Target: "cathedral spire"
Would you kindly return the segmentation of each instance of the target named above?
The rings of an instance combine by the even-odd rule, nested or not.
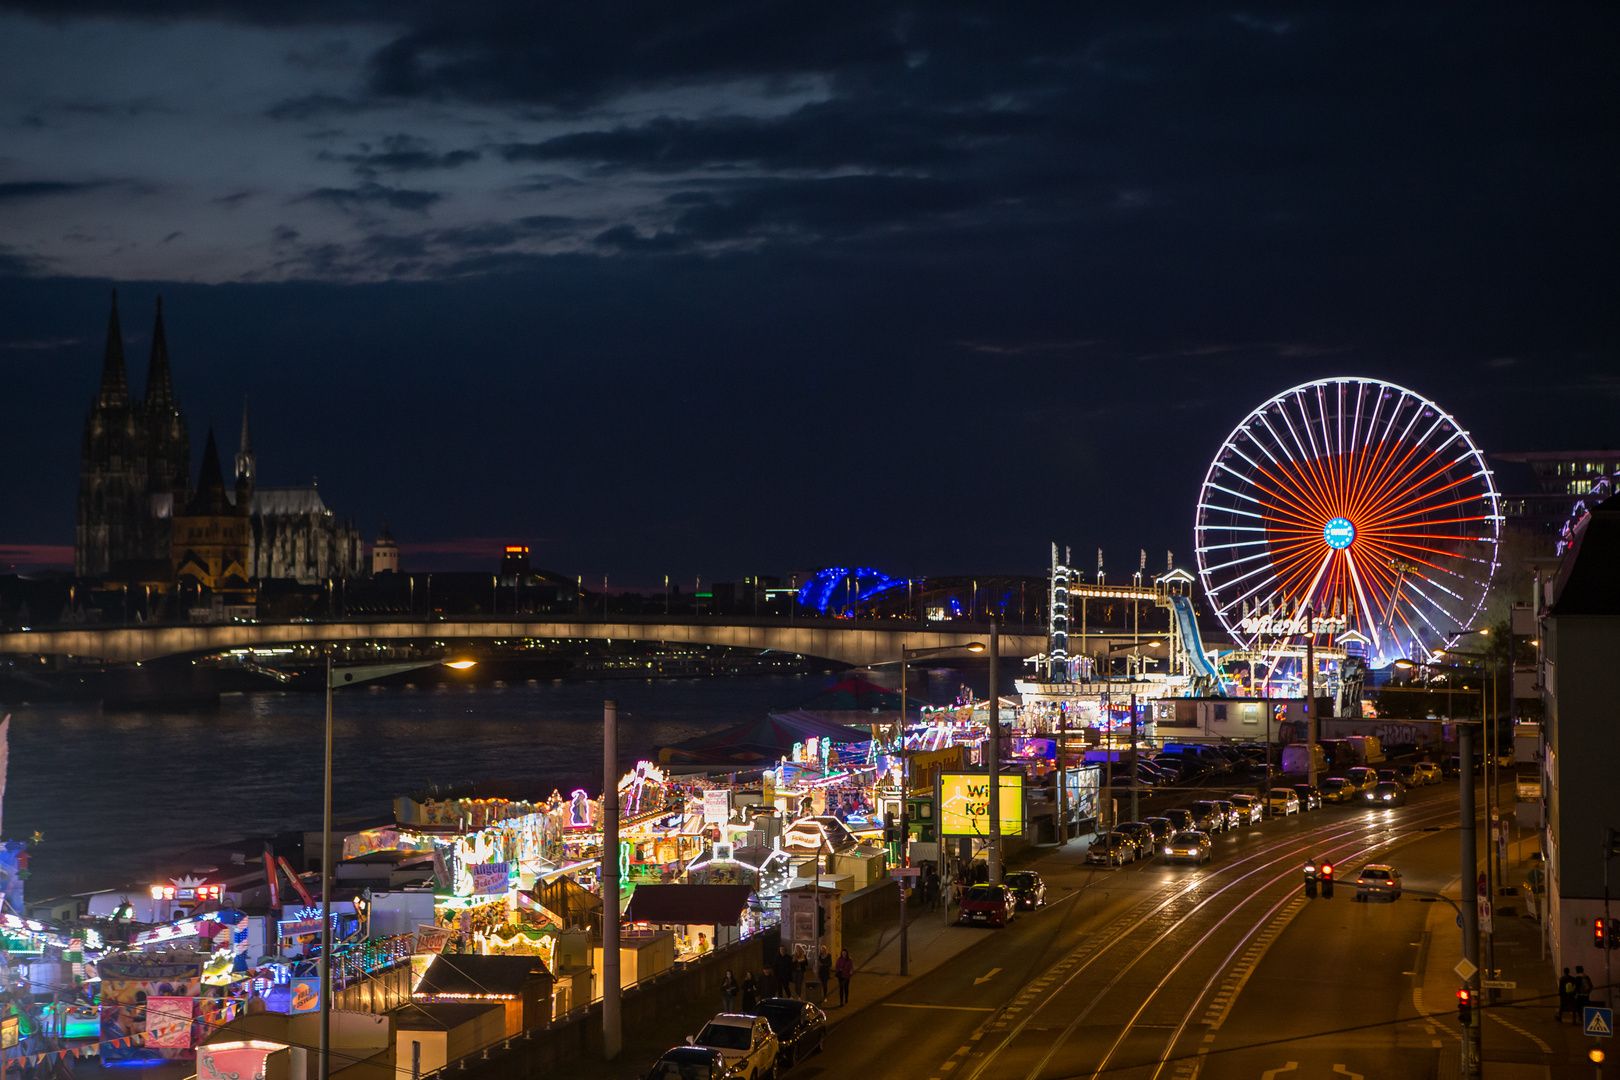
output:
[[[128,388],[121,331],[117,307],[117,293],[113,290],[108,332],[98,404],[105,406],[128,404]]]
[[[235,457],[236,475],[239,480],[245,478],[250,484],[256,482],[256,455],[252,449],[247,399],[244,395],[244,400],[239,450]]]
[[[174,398],[163,317],[161,297],[158,297],[156,318],[153,335],[149,371],[146,386],[145,409],[154,416],[167,414],[175,408]]]
[[[218,515],[227,511],[228,505],[214,432],[210,426],[207,437],[198,482],[192,498],[189,513],[194,516]]]

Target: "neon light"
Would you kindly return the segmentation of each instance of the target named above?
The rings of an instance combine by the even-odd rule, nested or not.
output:
[[[1348,548],[1355,538],[1355,527],[1349,520],[1343,517],[1334,517],[1324,526],[1324,537],[1328,546],[1335,550],[1342,550]]]

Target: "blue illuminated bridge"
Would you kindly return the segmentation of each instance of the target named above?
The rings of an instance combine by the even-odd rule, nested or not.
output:
[[[400,641],[455,643],[523,639],[588,639],[657,641],[805,655],[857,666],[897,662],[902,644],[911,649],[960,646],[987,641],[988,626],[960,622],[924,623],[902,620],[735,618],[674,618],[625,616],[608,618],[456,619],[424,621],[383,617],[322,622],[265,622],[207,625],[81,627],[0,633],[0,654],[70,656],[109,662],[143,661],[184,654],[203,655],[239,648]],[[1046,634],[1002,631],[1001,655],[1016,660],[1045,651]]]

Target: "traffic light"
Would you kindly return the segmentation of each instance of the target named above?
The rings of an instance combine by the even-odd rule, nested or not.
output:
[[[1317,894],[1318,872],[1317,866],[1312,862],[1306,862],[1304,869],[1304,890],[1307,898],[1315,898]]]
[[[1594,947],[1601,949],[1607,947],[1606,941],[1607,935],[1607,929],[1604,918],[1598,917],[1593,919],[1593,929]]]
[[[1333,882],[1334,867],[1329,863],[1323,862],[1319,869],[1322,898],[1331,899],[1333,895]]]
[[[1474,991],[1464,988],[1457,991],[1458,1022],[1464,1027],[1471,1027],[1474,1023],[1474,1008],[1475,1002]]]
[[[898,840],[898,835],[895,823],[895,814],[891,811],[885,811],[884,816],[884,828],[883,835],[885,842],[894,842]]]
[[[818,896],[817,908],[818,924],[818,935],[823,936],[827,935],[827,907],[820,902],[820,898]]]

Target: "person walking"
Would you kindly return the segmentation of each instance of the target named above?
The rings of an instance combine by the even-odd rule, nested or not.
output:
[[[721,990],[724,1013],[733,1013],[740,987],[732,970],[728,968],[724,975],[721,986]]]
[[[794,997],[805,1001],[804,988],[809,962],[803,945],[797,945],[795,949],[791,962]]]
[[[786,946],[780,946],[778,955],[775,960],[775,996],[786,997],[792,996],[792,986],[794,966],[792,957],[789,953]]]
[[[1558,984],[1558,1002],[1557,1021],[1562,1024],[1565,1013],[1570,1013],[1579,1023],[1582,1019],[1582,1015],[1575,1010],[1575,1003],[1579,984],[1566,965]]]
[[[849,1000],[849,988],[854,969],[853,961],[847,949],[843,949],[835,965],[835,970],[839,984],[840,1006],[847,1005]]]
[[[759,988],[753,973],[749,972],[744,975],[741,990],[741,1011],[746,1014],[751,1014],[759,999]]]
[[[833,958],[827,946],[822,945],[817,958],[817,975],[820,993],[820,1002],[825,1005],[833,973]]]
[[[1576,1006],[1574,1015],[1577,1023],[1584,1023],[1584,1011],[1590,1003],[1593,986],[1592,980],[1584,971],[1584,966],[1577,965],[1575,969],[1575,978],[1577,983]]]

